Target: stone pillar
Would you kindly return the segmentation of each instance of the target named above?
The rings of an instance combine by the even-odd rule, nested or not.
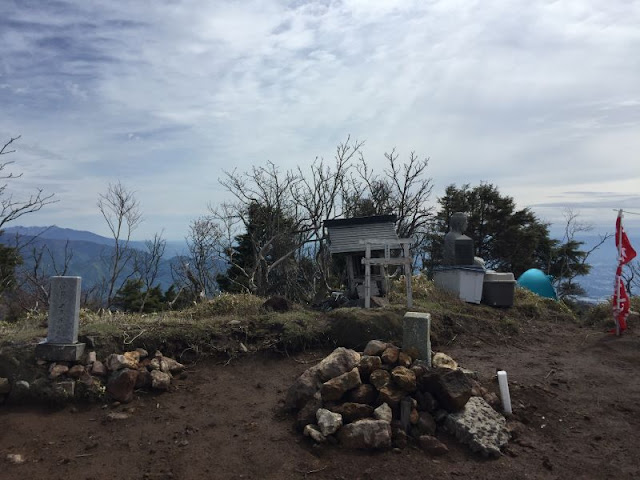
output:
[[[403,319],[403,351],[412,350],[418,359],[426,361],[431,368],[431,349],[430,334],[431,318],[429,313],[413,312],[406,312]]]
[[[51,286],[49,300],[48,332],[47,339],[36,346],[36,357],[51,361],[78,361],[82,355],[85,347],[85,343],[78,343],[79,316],[81,287],[81,277],[59,276],[51,278]]]

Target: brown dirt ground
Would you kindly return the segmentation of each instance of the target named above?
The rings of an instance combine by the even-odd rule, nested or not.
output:
[[[461,365],[478,371],[485,384],[496,390],[493,376],[500,367],[508,371],[515,417],[525,424],[519,438],[509,444],[503,457],[491,461],[471,453],[446,434],[438,434],[451,450],[445,457],[431,458],[415,448],[375,453],[342,450],[335,446],[316,446],[294,430],[293,418],[282,413],[281,403],[288,385],[305,369],[328,352],[311,350],[294,356],[254,355],[234,359],[228,364],[205,358],[189,367],[187,377],[177,381],[173,391],[159,396],[141,392],[131,404],[116,406],[69,406],[54,412],[35,407],[0,407],[0,480],[26,479],[276,479],[421,479],[440,478],[515,479],[625,479],[640,478],[640,461],[636,452],[640,429],[640,335],[633,331],[620,339],[593,329],[534,320],[522,327],[520,334],[512,338],[462,334],[437,349],[451,354]],[[27,460],[20,466],[3,461],[8,453],[21,453]],[[107,412],[124,411],[131,414],[127,420],[106,421]]]

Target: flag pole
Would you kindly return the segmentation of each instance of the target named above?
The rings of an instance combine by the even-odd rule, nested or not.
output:
[[[616,336],[620,336],[619,313],[621,309],[620,305],[621,295],[621,290],[620,288],[622,280],[621,276],[616,274],[616,289],[617,291],[616,310],[614,313],[614,317],[616,332]],[[622,224],[623,216],[623,211],[621,208],[618,213],[620,227],[617,233],[618,237],[617,241],[618,247],[618,268],[620,268],[622,257],[622,236],[623,228]]]

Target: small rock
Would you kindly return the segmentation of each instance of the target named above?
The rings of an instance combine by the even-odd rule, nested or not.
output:
[[[323,408],[319,408],[316,414],[318,424],[320,431],[325,437],[334,434],[342,425],[342,417],[340,414],[332,412]]]
[[[435,437],[427,435],[424,435],[419,437],[420,446],[425,453],[435,456],[439,456],[447,454],[449,450],[446,446]]]
[[[9,393],[11,390],[11,386],[8,378],[0,377],[0,395],[4,395]]]
[[[380,356],[388,346],[388,344],[379,340],[370,340],[367,344],[364,350],[363,354],[367,356]]]
[[[392,428],[392,438],[394,446],[399,449],[403,449],[407,447],[408,443],[408,436],[406,432],[400,427]]]
[[[367,382],[372,372],[381,368],[382,364],[381,358],[378,356],[371,356],[363,355],[360,360],[359,366],[358,367],[362,381]]]
[[[346,402],[329,409],[333,412],[339,414],[342,416],[344,423],[350,423],[365,418],[369,417],[373,414],[374,410],[372,406],[365,404],[350,402]]]
[[[184,365],[171,358],[167,357],[163,357],[160,361],[160,370],[166,373],[179,373],[184,369]]]
[[[96,353],[95,351],[90,351],[87,355],[87,364],[91,364],[97,360]]]
[[[129,414],[122,412],[111,412],[106,415],[106,419],[109,421],[119,421],[128,419],[130,416]]]
[[[441,352],[438,352],[433,355],[432,360],[432,366],[435,368],[446,368],[454,370],[458,368],[457,362],[451,357]]]
[[[58,396],[62,399],[71,398],[75,395],[75,388],[76,382],[73,380],[66,380],[62,381],[54,382],[53,388],[54,394]]]
[[[127,356],[118,354],[112,354],[107,357],[106,361],[106,365],[107,369],[113,372],[120,370],[125,368],[134,370],[137,369],[137,361],[131,355]]]
[[[409,418],[410,423],[414,425],[418,423],[420,417],[418,412],[417,409],[413,408],[412,407]]]
[[[315,442],[320,443],[326,443],[327,439],[320,431],[316,425],[310,424],[304,427],[303,434],[312,438]]]
[[[68,372],[69,371],[69,367],[63,364],[60,364],[52,363],[49,369],[49,378],[54,379]]]
[[[142,348],[136,348],[136,350],[135,350],[139,355],[139,360],[141,360],[147,358],[149,354],[148,354],[147,350],[146,350]]]
[[[380,369],[375,371],[371,373],[369,380],[372,385],[378,390],[379,390],[389,384],[391,380],[391,376],[390,373],[384,370]]]
[[[338,433],[338,437],[342,445],[347,448],[370,449],[376,449],[389,448],[391,445],[391,426],[389,422],[378,420],[364,419],[343,426]]]
[[[92,364],[91,369],[91,374],[95,376],[105,376],[107,373],[107,369],[105,365],[100,361],[96,361]]]
[[[398,364],[401,366],[406,367],[410,367],[412,363],[412,357],[405,352],[400,351],[398,358]]]
[[[416,399],[418,403],[418,409],[423,411],[430,412],[434,412],[438,408],[438,404],[436,400],[431,393],[427,392],[422,392],[418,391],[415,395]]]
[[[329,380],[322,385],[321,390],[322,399],[326,402],[339,400],[346,392],[358,386],[362,383],[360,377],[358,368],[356,367],[350,371]]]
[[[431,391],[434,395],[442,407],[450,412],[456,412],[462,410],[471,396],[471,384],[469,380],[460,370],[438,369],[432,373],[423,377],[423,381],[430,385],[432,389]]]
[[[422,435],[429,435],[434,436],[437,429],[437,425],[435,420],[431,414],[427,412],[420,412],[418,421],[416,425]]]
[[[145,389],[152,386],[152,377],[151,373],[145,368],[142,367],[138,369],[138,374],[135,387],[137,389],[141,388]]]
[[[406,392],[412,392],[416,390],[416,377],[414,372],[406,367],[402,366],[398,366],[393,369],[391,373],[391,377],[394,382],[398,387]]]
[[[68,374],[70,377],[78,379],[79,378],[83,375],[86,371],[84,366],[79,364],[73,366],[69,369]]]
[[[131,364],[136,366],[137,367],[140,360],[140,353],[136,350],[132,351],[128,351],[123,354],[123,355]]]
[[[346,397],[348,401],[361,404],[373,404],[376,400],[378,396],[378,393],[376,389],[373,385],[366,383],[368,384],[363,384],[348,392]]]
[[[392,410],[387,403],[383,403],[383,404],[376,408],[373,413],[374,418],[390,423],[392,420]]]
[[[135,386],[138,372],[135,370],[124,368],[112,373],[107,383],[106,391],[114,400],[125,403],[130,402],[133,398],[133,393]]]
[[[153,389],[160,390],[167,390],[170,388],[171,380],[171,376],[167,373],[163,372],[159,370],[152,370],[150,373],[152,382],[151,385]]]
[[[318,391],[302,408],[298,413],[296,422],[297,426],[302,431],[307,424],[312,424],[317,420],[316,413],[318,409],[322,408],[322,402],[321,397]]]
[[[395,408],[406,394],[407,393],[390,385],[386,385],[379,390],[379,399],[380,403],[385,403],[389,404],[393,408]]]
[[[17,465],[23,464],[26,461],[24,456],[20,454],[7,454],[6,459],[8,462]]]
[[[393,346],[389,346],[381,355],[382,362],[386,364],[393,365],[397,363],[400,351],[398,347]]]

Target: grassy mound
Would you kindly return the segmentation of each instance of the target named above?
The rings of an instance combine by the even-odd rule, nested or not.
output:
[[[141,347],[151,351],[158,349],[185,362],[202,354],[220,354],[230,358],[244,352],[271,351],[287,352],[320,346],[346,346],[359,349],[374,338],[398,342],[402,340],[402,318],[407,309],[403,283],[401,279],[390,283],[389,307],[366,310],[357,308],[337,309],[326,314],[296,305],[286,313],[266,312],[261,307],[265,299],[251,295],[224,294],[183,311],[152,314],[95,313],[82,309],[80,317],[80,335],[82,340],[90,342],[99,353],[108,353]],[[577,322],[577,317],[565,303],[542,298],[526,290],[516,289],[514,306],[510,308],[495,308],[465,303],[449,293],[438,289],[432,282],[419,275],[414,279],[414,305],[412,311],[430,312],[432,319],[432,340],[435,346],[470,338],[493,343],[508,337],[515,342],[521,327],[527,323],[541,319],[551,322]],[[46,314],[31,314],[16,323],[0,323],[1,344],[21,344],[30,345],[46,336]]]

